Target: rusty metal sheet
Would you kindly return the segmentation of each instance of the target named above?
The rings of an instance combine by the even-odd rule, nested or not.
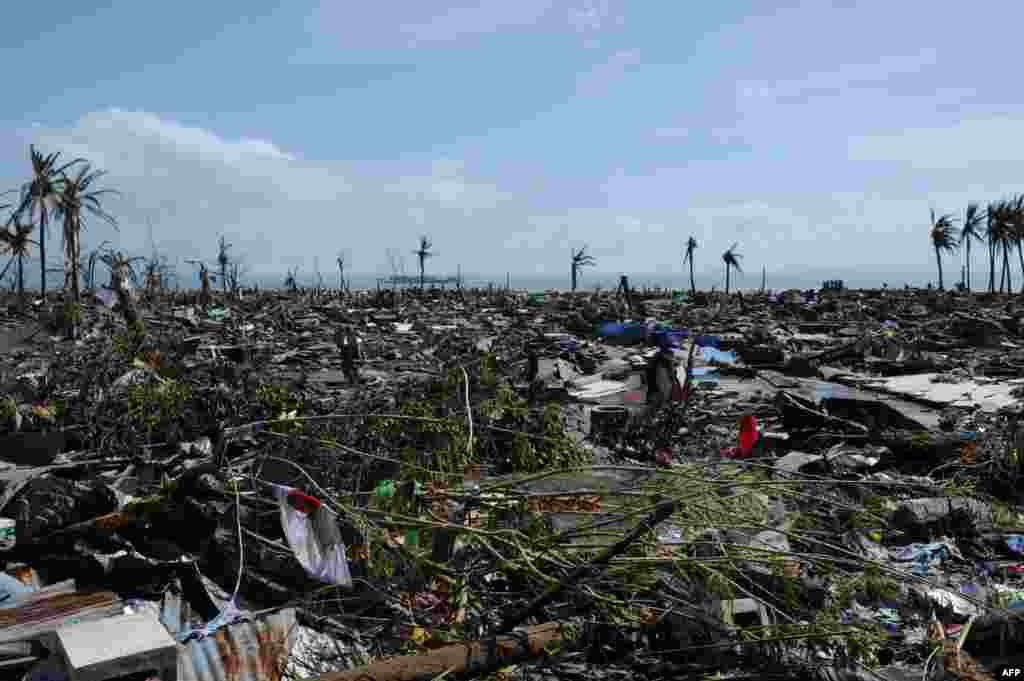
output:
[[[289,608],[256,619],[250,622],[243,622],[223,628],[203,640],[193,640],[179,647],[178,670],[178,681],[280,681],[288,663],[288,659],[297,635],[295,608]]]

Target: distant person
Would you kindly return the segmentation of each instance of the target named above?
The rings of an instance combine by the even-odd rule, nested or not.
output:
[[[335,340],[341,353],[343,369],[347,380],[352,384],[357,384],[359,381],[357,362],[360,358],[359,339],[352,328],[347,326],[338,329],[335,335]]]

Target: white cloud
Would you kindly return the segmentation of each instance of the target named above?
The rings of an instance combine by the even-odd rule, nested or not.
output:
[[[333,253],[343,247],[357,248],[367,271],[376,266],[385,247],[415,239],[416,226],[444,225],[435,238],[438,243],[458,237],[466,249],[483,244],[487,234],[469,231],[472,220],[501,205],[503,197],[492,185],[470,176],[462,163],[445,158],[424,167],[396,164],[384,169],[360,167],[343,161],[310,162],[282,150],[271,142],[258,140],[228,140],[208,130],[177,124],[150,113],[113,110],[86,114],[68,128],[32,128],[21,133],[44,149],[59,150],[68,157],[82,156],[108,172],[107,185],[120,190],[122,198],[108,200],[123,226],[120,234],[109,234],[97,227],[88,237],[97,242],[110,237],[129,250],[143,249],[147,236],[139,226],[152,219],[157,242],[172,245],[181,258],[213,253],[217,237],[224,232],[256,269],[275,270],[285,257],[314,253]]]

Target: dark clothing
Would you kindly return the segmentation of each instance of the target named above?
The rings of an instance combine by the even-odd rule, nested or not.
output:
[[[360,355],[358,343],[358,339],[354,333],[340,330],[335,334],[335,340],[341,353],[343,370],[349,383],[358,383],[359,379],[357,364]]]
[[[649,362],[646,369],[647,397],[648,404],[655,405],[663,403],[671,398],[671,388],[659,384],[659,374],[667,373],[670,378],[669,383],[674,384],[677,380],[675,374],[675,367],[671,353],[661,349]]]

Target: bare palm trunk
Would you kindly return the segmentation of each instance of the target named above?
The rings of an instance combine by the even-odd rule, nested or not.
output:
[[[574,264],[571,268],[571,292],[575,292],[577,288],[577,269]]]
[[[941,257],[939,247],[935,247],[935,254],[936,258],[938,273],[938,288],[940,291],[944,289],[943,276],[943,271]]]
[[[1024,295],[1024,251],[1022,251],[1022,244],[1019,239],[1016,243],[1019,258],[1022,274],[1022,284],[1021,295]]]
[[[424,260],[421,255],[419,264],[420,274],[420,286],[421,292],[424,288],[425,280],[425,273]]]
[[[40,248],[41,296],[45,303],[46,295],[46,233],[48,221],[48,216],[45,203],[41,203],[40,224]]]
[[[971,242],[968,238],[966,246],[966,259],[965,282],[966,290],[971,291]]]
[[[1010,258],[1009,254],[1011,248],[1009,243],[1005,243],[1003,251],[1004,261],[1004,268],[1006,272],[1006,294],[1012,293],[1012,269],[1010,263]]]
[[[696,290],[695,290],[694,267],[693,262],[691,256],[690,262],[690,266],[689,270],[690,274],[691,295],[695,295]]]
[[[730,270],[731,268],[729,264],[727,264],[726,273],[725,291],[725,295],[728,296],[730,287]]]
[[[24,310],[25,306],[24,268],[23,263],[24,255],[18,254],[18,283],[19,303],[22,310]]]
[[[989,263],[990,267],[989,274],[989,290],[991,293],[995,293],[995,246],[990,240],[988,244],[989,256]]]

